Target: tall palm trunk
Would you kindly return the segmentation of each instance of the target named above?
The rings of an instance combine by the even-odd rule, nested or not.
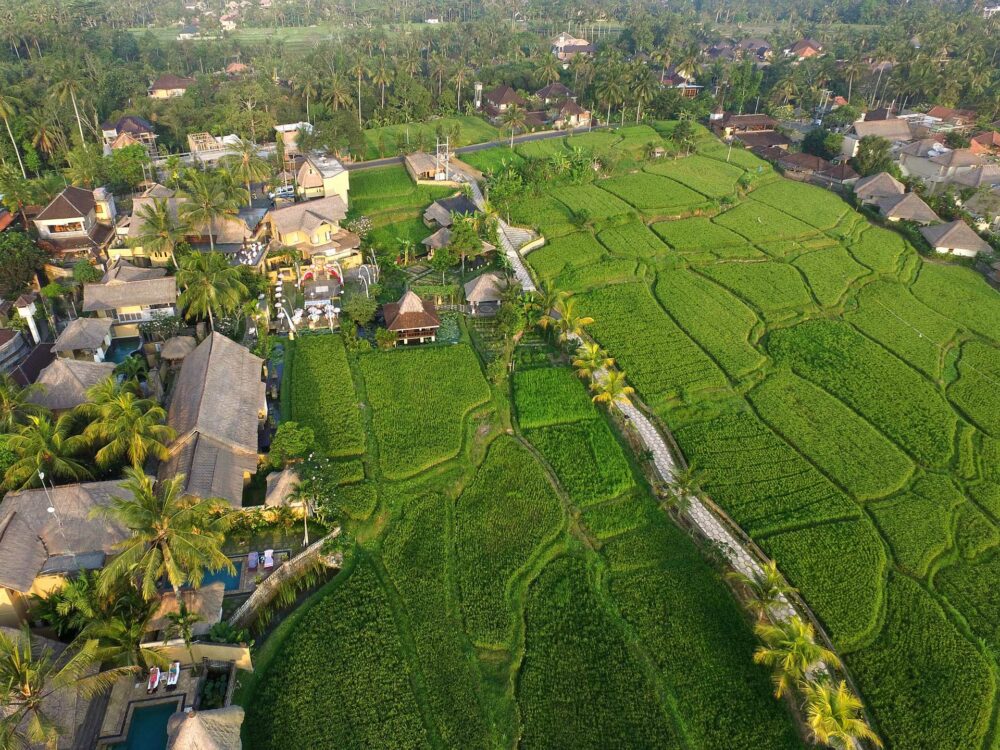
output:
[[[71,89],[71,98],[78,126],[79,133],[81,138],[81,145],[84,145],[85,139],[82,127],[82,122],[77,103],[75,92]]]
[[[25,169],[18,146],[13,134],[8,118],[4,117],[4,122],[13,147],[24,179],[27,179],[27,177]]]
[[[362,77],[359,72],[358,79],[358,104],[359,124],[359,128],[363,128],[362,116],[361,107],[361,89]]]

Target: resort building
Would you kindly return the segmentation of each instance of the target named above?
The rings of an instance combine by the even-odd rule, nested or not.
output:
[[[67,358],[102,363],[111,345],[113,320],[106,318],[77,318],[72,320],[54,342],[53,350],[59,358]]]
[[[113,321],[112,338],[139,336],[139,324],[160,317],[175,315],[176,310],[177,290],[175,277],[167,277],[165,268],[140,268],[121,258],[110,265],[100,283],[86,284],[83,291],[83,311],[96,313],[99,318],[108,318]]]
[[[963,221],[957,220],[949,223],[925,227],[920,230],[924,237],[937,253],[954,255],[964,257],[974,257],[980,254],[992,254],[992,247],[984,240]]]
[[[55,262],[65,264],[64,273],[55,275],[67,275],[72,264],[81,259],[96,260],[115,238],[115,221],[117,213],[113,195],[104,187],[91,190],[70,186],[63,190],[32,220],[38,232],[38,245],[52,255]]]
[[[909,221],[920,224],[933,224],[941,221],[931,208],[917,195],[911,192],[900,196],[886,197],[875,202],[884,217],[888,220],[893,222],[903,220]]]
[[[551,51],[562,63],[568,63],[575,55],[580,54],[586,56],[592,56],[595,51],[594,46],[587,39],[575,37],[566,32],[563,32],[551,40]]]
[[[219,333],[213,333],[185,357],[170,398],[167,423],[175,430],[177,437],[170,447],[170,457],[160,465],[160,479],[184,474],[186,494],[202,498],[223,498],[236,508],[241,507],[244,485],[258,468],[258,429],[267,412],[265,386],[262,377],[263,360],[245,348]]]
[[[339,196],[345,207],[349,205],[349,174],[340,161],[332,157],[308,154],[299,169],[296,178],[297,189],[299,196],[305,199],[324,198]]]
[[[459,195],[438,200],[430,205],[423,215],[424,224],[430,227],[451,227],[453,220],[453,215],[468,216],[474,215],[478,210],[473,201],[464,195]]]
[[[126,115],[113,122],[106,122],[102,124],[102,136],[106,150],[115,150],[134,145],[142,145],[152,157],[157,154],[156,143],[157,135],[151,123],[144,118],[134,115]]]
[[[422,299],[412,291],[407,291],[398,303],[388,303],[383,306],[383,314],[386,328],[396,333],[400,343],[404,344],[432,342],[436,340],[436,333],[441,324],[433,303]]]
[[[88,390],[109,377],[113,377],[115,365],[109,362],[96,362],[58,357],[42,370],[35,381],[39,389],[30,393],[29,398],[31,402],[46,408],[56,415],[69,411],[89,401]]]
[[[503,293],[507,286],[505,280],[495,273],[487,272],[466,283],[464,287],[465,299],[471,310],[472,314],[494,314],[498,309],[503,297]]]
[[[31,594],[44,595],[63,586],[67,578],[83,570],[101,570],[116,545],[127,537],[127,530],[112,520],[90,517],[95,507],[108,505],[114,496],[129,497],[120,480],[66,485],[8,493],[0,504],[0,624],[15,627],[28,619]]]

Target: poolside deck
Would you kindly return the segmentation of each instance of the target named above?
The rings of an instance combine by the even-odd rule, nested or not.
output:
[[[176,689],[167,692],[164,680],[155,694],[147,696],[145,679],[138,680],[133,676],[120,679],[114,686],[110,694],[98,742],[98,748],[105,748],[124,741],[127,737],[133,711],[138,707],[175,703],[178,711],[193,706],[200,686],[201,676],[195,674],[191,667],[182,667]]]

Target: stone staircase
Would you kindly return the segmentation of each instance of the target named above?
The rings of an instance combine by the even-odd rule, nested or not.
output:
[[[514,249],[519,250],[529,243],[537,239],[538,235],[534,232],[528,229],[507,225],[505,230],[508,240]]]

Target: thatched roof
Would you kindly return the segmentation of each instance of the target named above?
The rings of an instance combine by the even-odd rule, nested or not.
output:
[[[218,623],[222,617],[222,605],[226,587],[222,581],[217,581],[195,589],[182,589],[179,597],[172,591],[163,595],[155,612],[148,625],[148,631],[161,631],[169,628],[170,624],[169,615],[180,611],[180,600],[184,603],[189,612],[197,614],[200,619],[192,628],[193,635],[202,635],[208,632],[214,624]]]
[[[903,195],[906,190],[904,185],[887,172],[882,172],[862,178],[857,181],[852,189],[861,202],[876,200],[880,198]]]
[[[984,240],[963,221],[957,220],[949,223],[921,228],[921,232],[933,248],[945,248],[949,250],[956,249],[988,254],[992,252],[991,246]]]
[[[418,174],[436,174],[438,170],[438,162],[436,157],[422,151],[417,151],[404,156],[404,161],[413,173]]]
[[[39,489],[8,493],[0,504],[0,586],[26,593],[30,591],[35,578],[42,572],[76,571],[80,568],[101,568],[106,554],[112,553],[114,545],[128,537],[125,528],[112,521],[90,518],[90,512],[96,506],[109,504],[111,496],[129,497],[120,480],[57,486],[48,490]],[[49,501],[56,513],[48,513]]]
[[[983,157],[975,153],[969,148],[951,150],[930,158],[932,163],[949,168],[956,168],[982,165],[985,161]]]
[[[440,327],[440,322],[433,303],[422,299],[412,291],[407,291],[398,303],[386,303],[383,308],[386,329],[394,331],[402,331]]]
[[[162,346],[159,354],[162,359],[169,360],[179,360],[183,359],[193,351],[197,345],[195,338],[191,336],[174,336],[166,341]]]
[[[178,437],[170,448],[171,456],[161,467],[160,476],[186,475],[186,493],[200,497],[221,497],[238,507],[242,503],[243,473],[256,471],[259,412],[266,409],[265,385],[261,379],[263,360],[219,333],[212,333],[185,358],[172,394],[167,423],[176,431]]]
[[[242,750],[240,732],[244,717],[244,709],[236,704],[225,708],[201,711],[179,712],[174,714],[169,718],[167,728],[168,737],[167,750]]]
[[[470,303],[480,304],[486,302],[497,302],[501,300],[503,291],[506,287],[505,281],[495,273],[485,273],[468,282],[464,286],[466,300]]]
[[[71,409],[88,401],[87,390],[114,374],[115,364],[106,362],[101,363],[63,358],[56,358],[40,373],[36,381],[41,387],[29,395],[29,400],[53,411],[61,411]]]
[[[101,346],[111,330],[113,323],[112,318],[77,318],[71,322],[55,340],[53,348],[54,352],[71,352],[79,350],[96,350]]]
[[[279,472],[271,472],[266,479],[265,505],[271,507],[289,505],[289,498],[299,481],[298,475],[294,468],[289,467]]]
[[[443,227],[450,227],[452,223],[452,214],[467,215],[474,215],[477,211],[477,206],[469,199],[464,194],[436,201],[426,210],[423,217],[426,222],[434,222]]]
[[[928,224],[941,221],[940,219],[928,205],[915,193],[910,192],[900,196],[893,196],[880,199],[877,203],[881,213],[887,218],[901,220],[907,220],[919,223]]]
[[[87,312],[112,310],[127,307],[137,306],[141,307],[162,304],[175,304],[177,297],[177,288],[174,276],[132,280],[114,280],[103,283],[85,285],[83,309]]]
[[[909,141],[914,138],[908,121],[897,118],[871,121],[867,120],[855,122],[852,127],[855,133],[859,138],[867,136],[876,136],[884,138],[890,141]]]
[[[125,260],[120,258],[109,266],[100,283],[105,284],[116,282],[130,282],[164,277],[167,273],[166,268],[144,268],[136,266]]]

